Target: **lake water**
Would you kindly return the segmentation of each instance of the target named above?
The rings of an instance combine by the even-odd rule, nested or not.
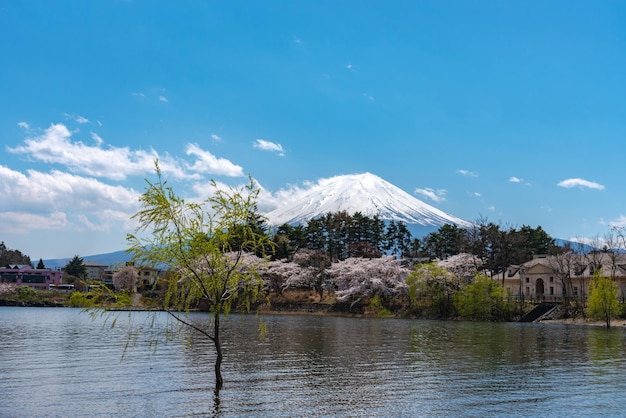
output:
[[[218,397],[214,393],[213,346],[200,338],[177,338],[150,348],[151,336],[141,334],[127,351],[129,314],[136,325],[149,318],[147,313],[121,313],[115,328],[76,309],[4,307],[0,309],[0,417],[111,417],[269,416],[284,417],[347,416],[387,417],[408,416],[624,416],[626,412],[626,330],[552,324],[485,323],[299,316],[229,316],[223,327],[225,358],[223,368],[225,384]],[[162,331],[168,326],[167,316],[160,313],[154,331]],[[268,328],[265,339],[258,338],[261,318]],[[199,313],[194,320],[205,320]]]

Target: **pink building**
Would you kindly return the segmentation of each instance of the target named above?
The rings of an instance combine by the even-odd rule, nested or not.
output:
[[[50,290],[51,285],[56,286],[61,284],[63,274],[61,271],[46,269],[35,269],[28,265],[15,265],[11,266],[0,268],[0,283],[4,283],[29,286],[41,290]]]

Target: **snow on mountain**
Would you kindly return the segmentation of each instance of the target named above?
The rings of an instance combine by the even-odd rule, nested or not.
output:
[[[358,212],[370,217],[378,214],[381,219],[388,221],[401,221],[409,225],[417,225],[425,227],[438,227],[445,224],[454,224],[464,227],[470,227],[470,223],[446,213],[417,199],[401,189],[371,173],[345,175],[324,179],[297,194],[295,198],[274,210],[266,214],[272,225],[293,224],[303,224],[313,218],[335,212],[345,211],[351,214]]]

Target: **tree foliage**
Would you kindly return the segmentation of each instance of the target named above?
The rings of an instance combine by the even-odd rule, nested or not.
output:
[[[259,191],[251,177],[247,186],[240,188],[221,189],[213,182],[215,193],[202,203],[188,202],[178,196],[163,178],[157,161],[155,164],[157,180],[154,184],[146,179],[147,188],[140,198],[142,209],[132,217],[138,221],[137,231],[127,237],[135,264],[161,268],[165,266],[174,272],[164,299],[164,309],[182,325],[187,326],[203,335],[213,342],[216,351],[215,374],[217,392],[222,386],[221,363],[223,358],[220,328],[220,316],[229,312],[234,305],[246,308],[262,288],[263,282],[255,265],[247,263],[248,255],[264,251],[269,241],[255,222],[261,217],[256,213],[256,203]],[[200,304],[205,303],[212,314],[212,324],[195,324],[187,320],[185,314]]]
[[[454,296],[454,304],[461,317],[476,320],[486,320],[493,321],[509,319],[512,315],[513,311],[513,307],[504,298],[504,292],[502,287],[495,281],[483,274],[478,274],[475,279],[475,282],[464,287]]]
[[[434,262],[420,264],[408,275],[407,279],[410,307],[413,312],[431,317],[445,318],[454,314],[454,305],[453,303],[454,295],[459,289],[459,280],[453,273]]]
[[[400,258],[426,258],[443,260],[456,255],[467,253],[476,257],[476,267],[493,275],[501,274],[503,279],[507,266],[523,263],[532,259],[534,255],[558,253],[558,248],[552,238],[539,226],[534,228],[527,225],[517,228],[497,224],[480,217],[469,229],[453,224],[442,225],[437,231],[429,233],[422,239],[413,238],[407,226],[403,222],[395,221],[384,222],[378,216],[368,217],[358,212],[352,215],[345,212],[338,212],[325,215],[308,221],[306,225],[295,226],[283,225],[277,228],[273,237],[277,249],[275,259],[291,259],[294,253],[304,248],[325,251],[332,263],[354,257],[373,258],[380,257],[384,254],[396,256]]]
[[[438,266],[447,270],[456,276],[458,280],[466,282],[471,281],[475,276],[483,267],[483,260],[473,254],[465,253],[461,253],[459,254],[453,255],[441,260],[435,260]]]
[[[272,260],[266,264],[264,269],[261,270],[261,274],[265,283],[265,288],[270,292],[281,293],[288,288],[310,288],[311,284],[309,280],[301,280],[305,277],[302,272],[302,268],[296,263],[292,261],[282,260]]]
[[[303,226],[282,225],[278,227],[273,237],[277,247],[275,258],[285,258],[289,259],[299,250],[303,248],[325,251],[332,262],[343,260],[352,257],[374,258],[381,257],[384,252],[391,253],[401,256],[409,256],[414,248],[414,241],[406,225],[401,222],[392,221],[386,226],[384,221],[377,216],[370,217],[358,212],[352,215],[342,211],[311,219]]]
[[[535,228],[525,225],[520,228],[502,226],[489,221],[485,218],[480,218],[469,228],[462,228],[455,225],[442,225],[438,231],[428,234],[423,240],[423,254],[431,258],[436,258],[442,260],[458,254],[469,253],[479,258],[481,270],[488,271],[493,275],[502,274],[503,279],[507,267],[514,264],[520,264],[532,259],[534,255],[543,254],[554,254],[557,248],[553,239],[539,226]]]
[[[114,287],[116,291],[125,291],[135,292],[137,287],[137,283],[138,275],[136,270],[134,266],[128,265],[119,269],[113,274],[112,279]]]
[[[87,269],[82,258],[76,255],[64,266],[63,271],[68,275],[73,276],[80,279],[85,279],[87,274]]]
[[[292,275],[289,286],[293,288],[296,284],[296,280],[300,287],[307,287],[314,290],[318,293],[321,302],[325,290],[330,290],[327,270],[331,265],[331,261],[329,256],[324,250],[300,249],[293,256],[293,262],[301,268],[298,276]]]
[[[363,258],[351,258],[332,264],[328,270],[329,275],[336,290],[337,300],[345,301],[364,296],[379,296],[382,300],[406,293],[407,287],[406,280],[409,270],[401,264],[400,260],[392,256],[382,256],[384,257],[371,259]]]
[[[590,318],[604,321],[608,329],[611,325],[611,320],[616,317],[619,312],[620,308],[617,285],[615,281],[607,277],[603,277],[598,274],[596,274],[591,284],[589,296],[587,303],[587,313]]]
[[[22,253],[21,251],[7,248],[4,242],[0,242],[0,266],[19,265],[32,265],[30,257]]]

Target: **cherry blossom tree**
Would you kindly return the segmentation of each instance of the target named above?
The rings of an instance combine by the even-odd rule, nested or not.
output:
[[[452,272],[460,281],[470,282],[476,274],[483,266],[483,261],[478,257],[469,253],[461,253],[446,258],[442,260],[436,260],[436,264],[440,267]]]
[[[138,275],[135,268],[129,265],[130,266],[125,266],[119,269],[113,274],[112,279],[114,287],[116,291],[120,291],[127,290],[132,292],[136,292],[137,288],[137,281]]]
[[[325,250],[299,249],[293,256],[293,262],[302,268],[297,275],[293,275],[288,279],[287,287],[307,287],[315,290],[320,295],[320,301],[322,300],[324,291],[331,289],[327,270],[331,265],[331,261]]]
[[[344,301],[365,296],[379,296],[383,298],[406,294],[408,288],[405,280],[410,270],[402,265],[400,260],[392,256],[386,256],[379,258],[351,258],[335,263],[328,269],[328,273],[336,290],[337,301]]]
[[[260,270],[261,276],[265,283],[265,288],[270,292],[281,293],[285,290],[287,282],[291,276],[299,274],[298,273],[301,267],[294,263],[284,260],[274,260],[268,262],[263,269]]]

